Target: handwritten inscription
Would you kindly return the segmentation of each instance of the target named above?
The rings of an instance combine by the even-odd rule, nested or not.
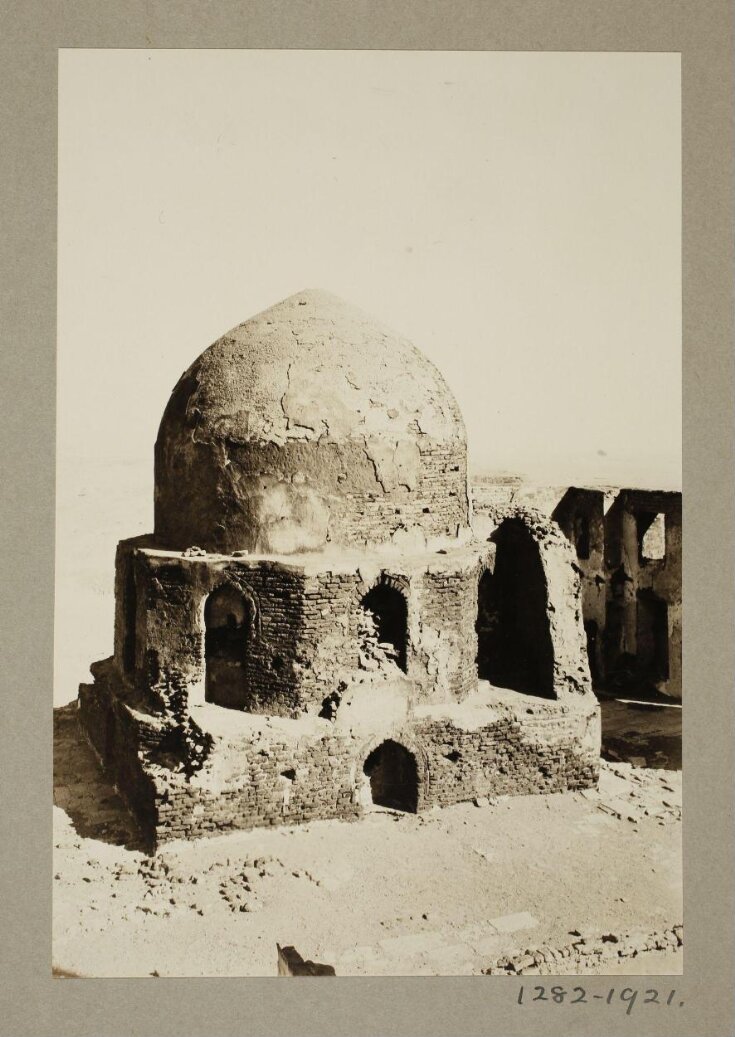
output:
[[[662,992],[653,988],[642,990],[630,987],[610,988],[606,994],[592,993],[579,985],[570,989],[559,985],[549,987],[543,986],[526,987],[522,985],[519,990],[517,1000],[518,1005],[544,1001],[552,1003],[587,1004],[599,1000],[608,1005],[621,1004],[626,1005],[626,1014],[630,1014],[636,1004],[653,1004],[671,1007],[683,1007],[684,1001],[677,999],[675,989]]]

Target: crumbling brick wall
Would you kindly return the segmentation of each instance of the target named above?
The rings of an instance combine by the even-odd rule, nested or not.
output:
[[[430,568],[423,574],[419,589],[421,640],[417,652],[421,654],[428,677],[439,678],[439,684],[444,696],[462,700],[477,686],[477,636],[476,627],[478,603],[477,596],[480,561],[476,560],[474,564],[449,571],[445,568],[435,569]],[[426,681],[427,693],[431,692],[434,681]],[[434,701],[440,700],[440,694],[433,694]]]
[[[115,661],[121,673],[126,674],[132,684],[148,690],[151,706],[165,709],[173,680],[183,682],[192,701],[203,701],[205,678],[204,641],[204,602],[213,589],[226,583],[240,590],[251,606],[253,619],[246,656],[241,707],[252,712],[294,715],[304,711],[319,712],[323,702],[359,665],[359,620],[366,591],[380,581],[389,581],[405,596],[408,614],[407,649],[408,673],[425,699],[463,698],[476,685],[476,652],[477,577],[481,550],[458,557],[443,554],[428,566],[397,556],[387,567],[315,571],[279,562],[158,552],[137,540],[121,543],[117,558],[117,611]],[[124,647],[132,614],[135,623],[136,664],[132,672],[126,671]],[[133,612],[126,606],[130,571],[135,574],[135,603]]]
[[[136,668],[128,676],[131,683],[151,692],[151,702],[163,708],[173,675],[184,682],[192,696],[201,701],[204,697],[204,602],[213,589],[227,582],[239,590],[252,606],[252,628],[249,633],[243,689],[242,707],[255,712],[289,713],[299,709],[298,684],[294,677],[294,665],[300,656],[300,633],[303,623],[304,579],[296,568],[277,564],[156,553],[132,541],[119,545],[117,564],[117,588],[118,592],[115,657],[119,671],[125,674],[124,655],[127,612],[125,604],[126,574],[131,569],[136,573]]]
[[[351,819],[360,815],[360,808],[355,799],[353,747],[349,739],[328,736],[295,744],[287,740],[270,739],[259,744],[220,748],[226,755],[228,766],[226,780],[212,779],[206,770],[186,781],[161,768],[156,774],[159,796],[157,831],[159,842],[174,838],[219,834],[230,830],[298,823],[327,818]]]
[[[264,720],[248,735],[215,739],[197,767],[188,769],[169,717],[143,713],[124,700],[124,685],[116,685],[113,666],[97,668],[95,684],[80,688],[80,719],[85,730],[118,787],[132,807],[150,843],[217,834],[233,830],[331,818],[354,819],[363,813],[365,780],[363,768],[370,753],[388,738],[405,747],[416,758],[418,810],[451,804],[484,795],[552,792],[595,785],[598,776],[599,712],[595,702],[588,709],[530,700],[527,696],[507,697],[470,724],[429,705],[429,712],[366,737],[361,732],[312,719],[306,729],[300,720],[286,720],[274,729]]]
[[[425,806],[445,806],[480,796],[511,795],[556,792],[595,785],[599,775],[599,721],[595,706],[587,712],[561,712],[557,706],[553,711],[509,712],[480,727],[466,729],[449,720],[419,724],[414,731],[423,745],[428,761],[428,781]]]
[[[78,699],[80,724],[109,777],[129,805],[141,829],[151,843],[155,842],[155,833],[157,822],[157,793],[155,781],[143,762],[145,755],[158,749],[166,734],[165,726],[153,717],[147,716],[140,722],[136,722],[136,715],[112,689],[114,681],[111,668],[97,672],[94,684],[81,684]]]
[[[498,564],[498,551],[502,549],[505,531],[513,528],[526,546],[532,545],[542,576],[543,608],[545,612],[545,631],[550,639],[551,664],[553,668],[551,680],[551,693],[558,699],[592,694],[592,690],[582,613],[580,574],[571,545],[553,520],[532,509],[516,506],[487,513],[486,518],[494,527],[488,538],[496,544],[496,553],[487,566],[493,572]]]
[[[577,565],[580,571],[582,609],[593,681],[600,684],[604,682],[605,659],[604,644],[606,621],[607,576],[605,565],[605,493],[601,490],[570,487],[553,510],[552,517],[559,525],[575,551]]]

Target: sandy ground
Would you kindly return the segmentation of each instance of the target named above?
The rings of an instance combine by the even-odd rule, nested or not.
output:
[[[134,825],[114,789],[105,783],[92,752],[79,736],[74,705],[55,709],[54,965],[61,970],[88,976],[275,976],[277,943],[295,946],[303,957],[335,966],[337,975],[429,975],[478,974],[497,957],[544,945],[563,946],[572,930],[657,932],[682,922],[681,772],[604,762],[599,792],[501,798],[482,808],[467,804],[414,816],[379,809],[356,823],[325,821],[292,828],[246,832],[188,844],[169,844],[153,859],[140,852]],[[605,973],[680,974],[682,952],[649,952],[604,969]]]

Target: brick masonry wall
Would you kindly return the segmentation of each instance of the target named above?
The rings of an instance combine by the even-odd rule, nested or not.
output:
[[[132,807],[151,843],[210,835],[235,830],[331,818],[354,819],[362,814],[359,789],[364,780],[362,768],[368,753],[388,737],[407,747],[417,761],[418,809],[451,804],[486,795],[545,793],[592,786],[598,779],[599,712],[596,706],[584,711],[549,705],[488,710],[488,724],[463,729],[450,719],[438,717],[406,722],[401,728],[369,738],[322,723],[323,730],[293,738],[282,731],[258,734],[234,743],[216,740],[203,767],[189,774],[176,751],[175,729],[160,719],[132,711],[120,697],[108,675],[98,674],[95,685],[80,688],[80,721],[118,787]]]
[[[477,637],[476,626],[478,607],[478,584],[481,568],[479,560],[475,566],[454,571],[429,571],[424,574],[420,592],[420,623],[423,631],[433,631],[449,644],[449,662],[445,678],[451,696],[458,700],[465,698],[477,685]],[[427,670],[430,675],[432,666],[431,641],[424,650]],[[429,640],[424,633],[423,641]]]
[[[589,717],[575,713],[554,712],[531,717],[508,715],[476,730],[463,730],[450,721],[437,722],[416,726],[415,736],[424,748],[428,775],[425,806],[445,806],[479,796],[511,795],[558,792],[596,785],[599,775],[599,738],[595,746],[589,726],[594,730],[596,713],[591,710]]]
[[[350,740],[327,735],[323,739],[297,745],[286,740],[268,740],[267,744],[220,748],[219,753],[226,753],[230,764],[228,778],[220,785],[210,785],[206,772],[187,781],[161,769],[155,769],[160,796],[158,810],[158,840],[164,841],[174,838],[213,835],[231,830],[299,823],[328,818],[352,819],[359,816],[360,810],[354,795],[354,758]]]
[[[152,718],[143,723],[137,722],[134,715],[116,695],[103,677],[91,685],[81,685],[79,692],[79,722],[90,743],[97,754],[106,772],[130,807],[143,832],[154,842],[157,822],[157,784],[143,762],[145,754],[157,750],[165,736],[165,731]]]
[[[301,647],[306,659],[301,678],[301,700],[310,708],[315,708],[343,681],[347,681],[358,665],[360,603],[367,591],[377,583],[384,582],[399,589],[405,596],[408,608],[407,673],[418,692],[418,701],[445,701],[464,698],[477,684],[476,654],[477,583],[480,565],[465,562],[453,564],[451,558],[432,567],[413,570],[399,560],[379,571],[350,573],[324,573],[309,578],[306,584]]]
[[[228,583],[241,591],[249,610],[251,620],[244,668],[241,707],[253,711],[287,715],[299,709],[298,681],[293,668],[300,656],[301,630],[303,625],[304,579],[297,569],[272,563],[161,556],[137,553],[138,590],[144,601],[144,615],[141,623],[142,663],[136,678],[138,683],[166,697],[167,687],[173,678],[182,682],[196,698],[204,699],[204,603],[211,590]]]
[[[302,705],[311,712],[318,712],[322,702],[357,668],[359,647],[358,622],[360,603],[364,590],[360,573],[326,572],[308,577],[305,584],[303,626],[300,642],[301,660],[299,664],[300,693]]]
[[[334,501],[330,523],[339,529],[338,539],[342,542],[359,546],[387,541],[401,528],[421,528],[427,536],[456,536],[458,528],[466,528],[468,521],[468,500],[466,455],[463,450],[434,441],[427,436],[416,433],[416,440],[421,460],[418,485],[412,489],[400,485],[386,492],[378,485],[375,492],[347,492],[342,500]]]
[[[347,572],[330,570],[307,576],[301,568],[273,562],[164,555],[137,549],[135,541],[118,549],[117,604],[115,660],[120,672],[124,672],[122,644],[126,636],[127,609],[124,602],[128,569],[135,572],[136,669],[129,677],[130,683],[151,691],[151,703],[165,710],[172,686],[185,687],[197,701],[204,698],[204,601],[210,592],[225,582],[239,588],[252,607],[253,623],[246,656],[241,707],[251,712],[291,716],[303,711],[318,712],[325,698],[357,670],[359,647],[358,625],[362,598],[376,582],[386,581],[399,588],[406,598],[408,609],[408,673],[419,690],[421,700],[442,701],[462,698],[476,685],[476,633],[478,561],[446,555],[423,567],[395,557],[388,566]]]

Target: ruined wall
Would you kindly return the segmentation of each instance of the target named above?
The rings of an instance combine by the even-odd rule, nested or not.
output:
[[[285,740],[270,740],[260,748],[246,746],[233,753],[225,780],[210,781],[206,771],[187,782],[169,781],[170,775],[161,770],[157,775],[159,787],[165,796],[158,808],[158,837],[160,841],[175,838],[218,834],[230,830],[298,823],[327,818],[354,819],[361,813],[354,791],[354,762],[349,741],[343,739],[326,737],[318,741],[296,745]]]
[[[362,600],[371,588],[384,582],[400,591],[407,603],[407,675],[414,685],[417,701],[444,701],[450,698],[461,698],[476,686],[476,650],[477,575],[479,567],[477,557],[453,561],[450,555],[442,561],[425,567],[412,567],[408,559],[377,569],[374,561],[355,572],[330,571],[310,576],[305,581],[303,621],[300,637],[301,659],[299,666],[301,700],[305,707],[318,710],[325,698],[360,667],[361,642],[359,628]]]
[[[565,712],[559,705],[549,708],[542,705],[515,711],[509,710],[489,723],[468,729],[450,719],[416,725],[415,737],[420,740],[426,755],[428,777],[424,804],[444,806],[479,796],[514,795],[556,792],[593,786],[598,781],[600,733],[598,709],[593,705],[586,711]]]
[[[450,573],[443,568],[430,569],[424,574],[419,590],[419,609],[420,639],[415,650],[427,671],[427,675],[450,694],[441,696],[462,700],[477,687],[477,638],[476,625],[478,604],[476,591],[482,562],[477,560],[471,565]]]
[[[144,835],[153,841],[158,820],[158,795],[155,781],[143,764],[145,753],[156,750],[165,736],[164,724],[153,717],[147,717],[144,723],[136,723],[136,715],[113,690],[108,674],[99,674],[93,684],[80,685],[78,701],[80,725],[100,760],[106,773],[126,800]]]
[[[326,698],[337,691],[350,672],[358,668],[360,641],[358,634],[359,604],[365,589],[358,572],[327,571],[306,577],[301,647],[303,660],[300,664],[299,676],[304,707],[318,712]]]
[[[186,766],[175,741],[175,733],[165,719],[135,710],[121,699],[110,672],[97,672],[95,684],[80,688],[80,720],[115,783],[130,804],[150,842],[213,835],[237,829],[297,823],[326,818],[354,819],[362,815],[366,804],[364,764],[374,749],[390,738],[406,748],[416,761],[418,810],[447,805],[485,795],[544,793],[595,785],[598,775],[599,741],[599,711],[596,703],[584,708],[534,702],[524,696],[512,697],[478,713],[473,723],[457,716],[439,710],[426,706],[429,712],[370,735],[311,718],[307,729],[301,721],[281,721],[281,726],[271,727],[265,722],[248,736],[215,737],[206,754],[195,766]]]
[[[226,583],[238,589],[252,608],[252,627],[248,639],[241,707],[257,712],[289,713],[299,708],[297,662],[299,658],[304,604],[304,577],[297,569],[275,563],[167,555],[150,551],[135,541],[123,542],[118,549],[116,589],[123,595],[117,601],[115,660],[120,672],[125,673],[124,658],[128,609],[126,605],[127,573],[132,569],[136,575],[136,670],[128,676],[133,684],[151,691],[153,704],[158,696],[162,707],[173,682],[186,687],[193,701],[204,701],[205,686],[204,647],[204,602],[212,590]]]
[[[581,577],[582,609],[595,681],[600,688],[639,687],[646,683],[673,697],[681,698],[682,588],[681,525],[681,492],[621,489],[615,487],[585,488],[537,487],[508,476],[479,478],[473,481],[474,511],[473,527],[484,536],[504,517],[532,507],[551,516],[576,548],[581,515],[589,519],[590,549],[587,559],[574,552]],[[651,680],[651,662],[638,666],[638,642],[642,631],[646,642],[653,639],[643,612],[654,607],[656,598],[666,604],[668,678]],[[639,536],[639,516],[647,530]],[[664,521],[647,524],[655,514]],[[644,657],[651,654],[650,644],[645,644]],[[641,545],[647,557],[641,559]],[[639,610],[639,594],[644,604]]]
[[[537,556],[542,576],[541,594],[545,617],[545,625],[550,644],[552,674],[549,689],[537,688],[537,694],[550,694],[559,699],[592,693],[582,616],[580,575],[572,548],[555,522],[532,510],[513,506],[505,511],[499,510],[487,515],[486,519],[494,529],[488,538],[496,544],[495,559],[488,565],[492,572],[498,564],[498,555],[501,550],[510,551],[510,546],[504,543],[511,528],[518,531],[517,539],[530,542]],[[513,576],[513,558],[508,562],[509,578]],[[532,692],[533,688],[525,687],[521,690]]]
[[[566,492],[553,511],[552,518],[557,522],[574,549],[581,576],[582,611],[587,641],[588,655],[594,683],[603,683],[605,662],[604,639],[606,624],[607,576],[605,565],[605,495],[603,491],[572,487]]]
[[[355,818],[361,813],[355,794],[355,741],[332,733],[330,725],[324,721],[321,737],[291,739],[273,734],[232,745],[218,739],[201,765],[188,773],[175,742],[176,732],[164,719],[134,709],[122,699],[111,674],[102,673],[94,684],[79,687],[80,723],[108,773],[129,804],[151,846],[175,838],[214,835],[231,830],[302,822],[322,818]]]
[[[634,682],[652,685],[662,692],[676,698],[681,698],[682,582],[682,517],[681,494],[675,493],[626,490],[620,493],[607,513],[605,527],[608,580],[606,650],[608,677],[616,683]],[[660,608],[665,628],[660,634],[659,654],[665,657],[664,665],[656,666],[644,658],[650,646],[641,644],[642,639],[659,641],[659,633],[646,624],[646,612]],[[645,535],[653,516],[663,516],[664,538],[653,545]],[[657,557],[646,557],[647,550]]]
[[[311,291],[298,294],[232,330],[206,350],[181,378],[164,413],[156,445],[155,536],[159,546],[181,550],[193,545],[224,553],[242,549],[252,552],[286,554],[338,544],[385,543],[404,530],[415,530],[425,537],[455,537],[469,522],[465,430],[457,404],[439,372],[414,346],[329,294]]]
[[[205,641],[204,602],[213,589],[227,584],[239,589],[251,605],[253,621],[245,655],[241,698],[232,704],[253,712],[292,715],[304,710],[318,713],[327,697],[360,666],[360,620],[363,598],[371,588],[385,581],[405,597],[409,617],[406,642],[407,672],[417,688],[419,700],[442,701],[467,695],[476,684],[476,650],[477,580],[481,550],[440,555],[431,563],[401,557],[382,567],[374,561],[350,572],[338,568],[317,572],[272,561],[186,556],[155,552],[137,540],[121,543],[117,558],[117,613],[115,658],[118,668],[134,684],[152,691],[151,703],[163,706],[170,686],[185,687],[191,702],[205,701]],[[131,673],[125,666],[126,623],[132,619],[135,625],[136,667]],[[132,612],[126,600],[131,572],[135,574],[135,600]]]

